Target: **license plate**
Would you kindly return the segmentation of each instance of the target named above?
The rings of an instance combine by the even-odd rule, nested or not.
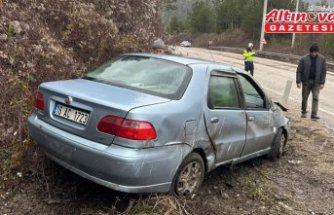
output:
[[[54,114],[57,116],[64,118],[77,123],[84,125],[86,125],[89,117],[89,114],[83,111],[69,107],[58,104],[57,105]]]

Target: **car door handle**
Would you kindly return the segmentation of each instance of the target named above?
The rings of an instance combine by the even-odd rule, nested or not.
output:
[[[255,117],[253,116],[249,116],[248,119],[248,121],[254,121],[255,119]]]
[[[219,118],[215,117],[211,118],[210,122],[213,123],[218,123],[219,122]]]

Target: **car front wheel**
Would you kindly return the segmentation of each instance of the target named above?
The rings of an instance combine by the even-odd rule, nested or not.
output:
[[[284,151],[284,149],[286,142],[286,138],[284,134],[282,129],[280,128],[278,131],[273,143],[272,146],[270,153],[268,155],[269,159],[274,160],[275,160],[279,159],[282,155]]]
[[[194,198],[196,193],[201,185],[203,181],[205,172],[205,169],[204,162],[201,156],[197,153],[191,153],[183,162],[180,167],[178,172],[175,177],[173,185],[174,193],[180,196],[184,196],[188,198]]]

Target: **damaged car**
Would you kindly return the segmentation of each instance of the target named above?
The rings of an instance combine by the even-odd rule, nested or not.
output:
[[[284,115],[280,107],[273,103],[254,79],[245,72],[226,64],[176,56],[145,54],[126,54],[114,59],[79,79],[47,82],[40,85],[36,94],[33,112],[28,120],[30,134],[50,159],[73,172],[96,183],[118,191],[133,193],[169,192],[193,198],[203,181],[205,174],[222,165],[233,165],[257,157],[266,155],[275,160],[281,156],[289,136],[289,120]]]

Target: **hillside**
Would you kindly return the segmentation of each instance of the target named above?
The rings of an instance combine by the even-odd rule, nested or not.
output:
[[[172,17],[175,16],[179,19],[182,20],[186,19],[187,16],[190,11],[191,13],[192,5],[195,1],[193,0],[177,0],[175,4],[174,5],[176,6],[176,10],[168,10],[170,11],[165,10],[163,11],[163,15],[162,17],[163,21],[165,24],[169,23]]]
[[[158,0],[129,1],[117,0],[94,1],[90,0],[79,0],[75,1],[67,0],[58,1],[48,0],[13,0],[5,2],[1,5],[0,28],[0,90],[1,94],[0,106],[1,110],[0,133],[0,189],[9,186],[15,186],[10,179],[15,179],[15,172],[28,173],[34,175],[40,172],[38,161],[39,155],[36,151],[35,145],[29,138],[27,133],[26,120],[32,109],[32,103],[37,87],[41,82],[78,77],[93,68],[121,53],[132,51],[140,52],[149,50],[149,45],[155,37],[161,34],[160,11],[160,4]]]
[[[175,4],[174,5],[176,6],[176,10],[168,10],[170,11],[164,10],[163,13],[163,17],[162,15],[163,22],[164,24],[169,23],[172,17],[175,16],[180,20],[184,20],[191,11],[192,7],[192,4],[197,1],[191,0],[177,0]],[[316,4],[321,2],[321,0],[300,0],[311,5],[316,5]],[[328,1],[329,5],[334,5],[334,0],[326,0],[324,2]],[[197,0],[200,1],[202,0]]]

